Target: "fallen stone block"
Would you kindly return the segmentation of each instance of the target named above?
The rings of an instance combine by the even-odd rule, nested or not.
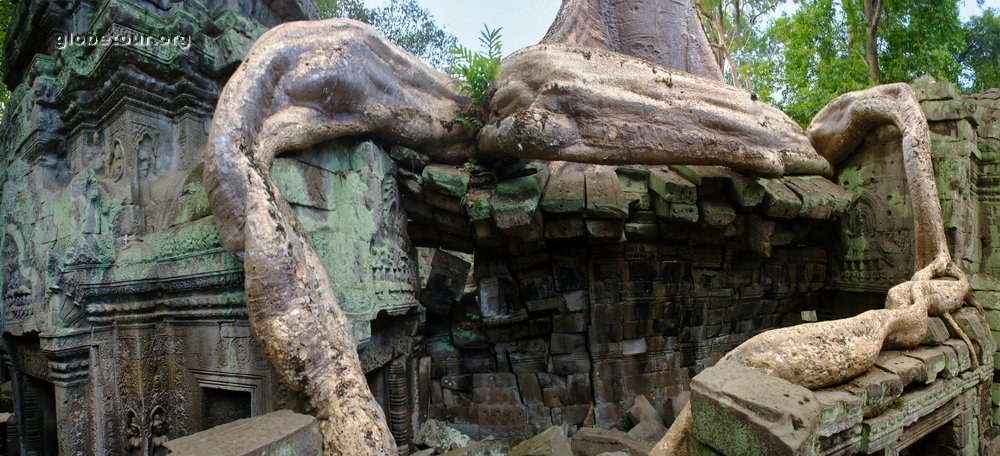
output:
[[[642,421],[626,433],[631,437],[636,439],[654,444],[660,441],[666,433],[667,429],[662,423],[654,421]]]
[[[198,456],[208,454],[223,456],[257,456],[272,455],[276,456],[317,455],[322,454],[322,439],[317,421],[313,416],[299,414],[286,410],[280,410],[265,415],[234,421],[197,433],[165,442],[164,446],[169,454],[181,456]]]
[[[442,454],[442,456],[507,456],[509,451],[508,444],[488,438],[484,440],[465,447],[452,450]]]
[[[733,362],[724,362],[706,369],[691,381],[691,402],[693,413],[692,436],[723,454],[754,454],[787,455],[802,454],[821,418],[822,406],[812,391],[779,378],[771,376]]]
[[[510,450],[510,456],[572,456],[572,451],[569,439],[565,436],[560,428],[556,426],[553,426],[532,438],[520,443]]]
[[[650,421],[663,425],[663,417],[648,400],[644,395],[640,394],[635,397],[633,405],[627,411],[627,415],[634,427],[635,426],[643,422]]]
[[[426,420],[412,440],[415,444],[432,448],[438,453],[443,453],[465,447],[469,446],[471,439],[467,436],[443,423],[436,420]]]
[[[652,445],[634,438],[621,431],[596,428],[583,428],[576,433],[570,441],[574,455],[589,456],[596,456],[602,453],[624,451],[634,456],[647,456],[652,449]]]

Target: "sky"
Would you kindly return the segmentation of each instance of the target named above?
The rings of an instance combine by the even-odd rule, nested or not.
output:
[[[543,37],[554,18],[562,1],[556,0],[416,0],[431,13],[439,25],[457,37],[460,44],[473,50],[480,50],[479,36],[484,24],[492,28],[502,27],[502,50],[505,55],[527,46],[535,44]],[[370,7],[383,5],[384,0],[365,0],[365,4]]]
[[[480,49],[479,37],[484,24],[492,28],[502,27],[502,40],[504,56],[528,45],[536,44],[544,35],[555,16],[562,0],[416,0],[430,12],[438,23],[447,31],[455,35],[463,46],[475,50]],[[982,11],[975,0],[963,0],[961,11],[963,20]],[[1000,9],[1000,0],[985,0],[983,7]],[[364,0],[368,7],[381,6],[386,0]]]

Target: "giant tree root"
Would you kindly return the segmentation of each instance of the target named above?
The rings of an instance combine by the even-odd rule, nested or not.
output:
[[[354,21],[334,20],[330,21],[291,23],[276,27],[260,38],[222,91],[210,133],[206,163],[205,182],[224,246],[244,261],[248,313],[251,326],[283,381],[320,421],[326,455],[396,455],[396,446],[382,411],[372,396],[361,368],[350,323],[335,300],[326,272],[283,196],[269,177],[271,163],[276,154],[344,136],[364,134],[435,152],[440,161],[454,160],[467,155],[472,136],[459,128],[446,127],[465,102],[449,86],[450,80],[385,40],[366,25]]]
[[[503,61],[491,105],[495,115],[479,134],[479,150],[486,155],[514,154],[526,158],[610,164],[691,164],[727,166],[752,175],[779,176],[785,174],[832,174],[829,162],[815,152],[800,127],[779,110],[755,100],[751,94],[719,82],[665,68],[635,57],[593,48],[563,45],[539,45],[517,51]]]
[[[818,153],[835,165],[852,153],[871,130],[885,124],[895,125],[902,134],[903,158],[914,221],[915,262],[918,269],[911,280],[890,289],[884,309],[869,311],[851,318],[776,329],[751,338],[724,356],[719,362],[735,362],[808,388],[815,389],[839,384],[865,372],[874,365],[882,347],[911,348],[919,344],[927,330],[927,316],[942,316],[957,328],[950,315],[967,301],[978,307],[966,276],[951,260],[945,234],[933,169],[927,123],[911,88],[905,84],[893,84],[842,95],[826,106],[814,119],[809,129],[809,136]],[[687,455],[687,434],[693,423],[689,403],[665,436],[654,449],[650,456]],[[960,328],[958,332],[975,358],[975,349]]]

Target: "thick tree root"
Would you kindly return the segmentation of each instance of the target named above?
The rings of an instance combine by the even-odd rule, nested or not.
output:
[[[598,49],[560,45],[539,45],[520,50],[505,59],[495,85],[497,89],[492,99],[493,117],[479,134],[479,150],[486,155],[514,154],[526,158],[610,164],[683,164],[722,165],[753,175],[776,176],[787,174],[831,174],[830,164],[813,150],[802,129],[779,110],[753,99],[752,94],[718,82],[669,69],[634,57]]]
[[[817,389],[842,383],[871,369],[884,346],[895,348],[911,348],[919,344],[927,332],[927,316],[942,316],[958,328],[950,314],[968,301],[978,307],[966,275],[951,260],[944,231],[940,205],[931,158],[929,134],[926,120],[910,87],[905,84],[893,84],[845,94],[834,100],[816,115],[808,131],[811,142],[819,153],[835,165],[851,154],[872,129],[887,124],[895,125],[902,133],[903,157],[914,220],[914,237],[917,271],[911,280],[894,287],[889,291],[884,309],[869,311],[852,318],[776,329],[751,338],[724,356],[720,362],[735,362],[808,388]],[[684,420],[677,420],[651,454],[656,456],[687,455],[687,437],[693,422],[687,415]],[[975,349],[964,332],[957,330],[975,357]]]
[[[248,313],[253,330],[282,379],[320,421],[326,455],[396,455],[395,442],[362,372],[350,323],[335,300],[325,271],[286,201],[268,175],[275,155],[340,137],[363,134],[436,152],[438,161],[459,160],[468,155],[472,138],[468,131],[447,127],[465,101],[449,86],[450,80],[385,40],[366,25],[354,21],[334,20],[285,24],[266,33],[257,42],[221,94],[210,133],[205,182],[224,246],[244,261]]]

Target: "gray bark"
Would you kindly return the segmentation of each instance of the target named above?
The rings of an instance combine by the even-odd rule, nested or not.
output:
[[[689,0],[563,0],[559,13],[540,44],[559,44],[578,45],[610,50],[639,58],[664,67],[718,81],[724,81],[721,71],[713,56],[696,11]]]
[[[334,297],[327,274],[289,206],[270,177],[270,164],[276,155],[343,136],[365,134],[408,146],[436,150],[438,160],[460,159],[470,154],[471,134],[458,127],[445,127],[465,102],[450,86],[451,80],[385,40],[365,24],[346,20],[290,23],[274,28],[259,39],[222,91],[210,132],[205,171],[205,183],[224,246],[244,261],[248,316],[255,334],[284,382],[319,420],[326,455],[396,455],[396,446],[383,412],[372,396],[361,368],[350,323]]]

